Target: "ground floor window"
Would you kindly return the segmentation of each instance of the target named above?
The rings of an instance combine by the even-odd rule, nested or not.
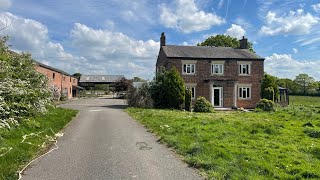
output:
[[[196,97],[196,87],[186,87],[191,90],[191,95],[192,99],[195,99]]]
[[[239,87],[239,92],[238,97],[241,99],[250,99],[251,97],[251,87]]]

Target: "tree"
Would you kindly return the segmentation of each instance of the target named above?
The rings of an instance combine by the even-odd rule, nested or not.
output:
[[[147,81],[139,77],[133,77],[132,82],[144,82]]]
[[[292,94],[298,94],[299,92],[299,85],[297,83],[290,79],[286,78],[282,79],[278,79],[277,82],[278,86],[288,88],[291,95]]]
[[[262,79],[261,90],[261,98],[262,98],[275,101],[279,95],[279,91],[277,83],[277,78],[274,76],[267,74],[265,74],[264,77],[263,81]]]
[[[79,81],[82,74],[80,73],[74,73],[73,76],[79,80],[77,81]]]
[[[200,43],[197,44],[197,46],[211,46],[222,47],[226,47],[239,48],[240,44],[238,39],[236,38],[234,38],[228,35],[215,35],[217,36],[212,36],[208,38],[204,41]],[[248,41],[248,49],[253,52],[254,52],[252,45],[252,43]]]
[[[121,80],[116,81],[114,85],[115,91],[116,93],[117,91],[117,93],[126,91],[132,86],[132,82],[129,80],[123,77],[124,78],[119,79]]]
[[[170,108],[179,109],[182,104],[183,102],[184,104],[185,94],[185,86],[182,78],[176,68],[173,67],[170,71],[164,71],[156,74],[155,78],[154,79],[150,84],[150,93],[152,98],[154,102],[154,107],[159,108]]]
[[[296,77],[294,81],[299,85],[302,90],[303,94],[306,95],[308,90],[311,88],[314,82],[315,81],[313,77],[311,77],[306,74],[300,74],[297,76]]]

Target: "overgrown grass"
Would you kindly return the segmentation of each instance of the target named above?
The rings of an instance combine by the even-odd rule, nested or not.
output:
[[[42,152],[47,148],[50,143],[49,138],[54,136],[58,132],[65,127],[65,125],[71,121],[73,117],[77,114],[76,110],[57,108],[53,109],[50,109],[46,115],[39,117],[32,118],[30,121],[22,123],[19,127],[11,128],[10,130],[6,129],[0,129],[0,179],[17,179],[18,177],[17,171],[21,169],[23,165],[25,165]],[[23,136],[28,135],[26,140],[22,144]],[[34,135],[30,134],[34,132]]]
[[[320,97],[310,96],[296,96],[290,95],[289,99],[290,105],[300,105],[316,107],[320,108]]]
[[[320,140],[319,136],[320,128],[320,116],[316,109],[293,107],[289,107],[278,111],[269,113],[265,112],[227,112],[205,113],[193,113],[180,111],[147,109],[129,108],[126,110],[131,116],[139,121],[156,134],[158,135],[160,141],[173,148],[179,154],[183,156],[185,161],[191,166],[197,168],[211,179],[305,179],[309,178],[320,179]]]

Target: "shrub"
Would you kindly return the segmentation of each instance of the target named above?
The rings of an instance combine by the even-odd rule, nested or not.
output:
[[[197,98],[194,109],[195,112],[213,112],[213,108],[210,102],[208,101],[203,97],[198,97],[200,98]]]
[[[185,110],[187,111],[191,111],[192,103],[192,93],[190,89],[188,88],[186,88],[185,99]]]
[[[139,88],[137,88],[131,87],[128,92],[127,99],[128,105],[131,107],[148,108],[154,107],[153,106],[153,101],[150,94],[149,89],[149,87],[147,83],[145,83]]]
[[[8,38],[0,37],[0,128],[6,127],[10,129],[10,126],[14,124],[18,124],[27,117],[40,113],[47,111],[46,107],[50,104],[52,97],[52,93],[49,88],[47,82],[47,78],[35,70],[36,63],[32,59],[30,54],[26,54],[24,53],[20,54],[9,51],[5,43]]]
[[[272,101],[277,100],[277,98],[279,95],[279,91],[278,86],[276,82],[277,82],[277,78],[268,74],[265,74],[264,77],[263,81],[262,79],[261,90],[261,97],[265,99],[274,100]]]
[[[258,102],[260,103],[257,103],[256,108],[259,109],[260,109],[264,111],[273,111],[275,110],[274,107],[275,106],[273,101],[271,100],[266,99],[262,99]]]
[[[154,102],[154,107],[159,108],[170,108],[179,109],[184,102],[185,98],[185,86],[182,78],[176,68],[173,68],[169,71],[164,71],[160,73],[157,73],[154,79],[150,84],[150,93],[152,98]]]

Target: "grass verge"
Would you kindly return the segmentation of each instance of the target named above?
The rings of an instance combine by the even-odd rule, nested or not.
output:
[[[17,179],[18,177],[17,171],[19,171],[22,167],[24,165],[31,161],[34,158],[44,152],[50,143],[50,137],[52,137],[58,132],[64,128],[72,119],[78,112],[75,110],[59,108],[51,109],[46,115],[37,117],[30,119],[30,121],[26,121],[19,126],[9,129],[0,129],[0,179]],[[28,135],[24,142],[22,142],[24,135]]]
[[[205,113],[194,113],[169,110],[164,110],[129,108],[126,110],[131,116],[143,124],[160,138],[160,142],[164,143],[168,146],[173,148],[179,154],[183,156],[185,161],[191,166],[196,168],[207,175],[210,179],[313,179],[320,179],[320,140],[318,135],[320,124],[320,116],[317,109],[299,108],[292,107],[270,113],[264,112],[227,112]]]

